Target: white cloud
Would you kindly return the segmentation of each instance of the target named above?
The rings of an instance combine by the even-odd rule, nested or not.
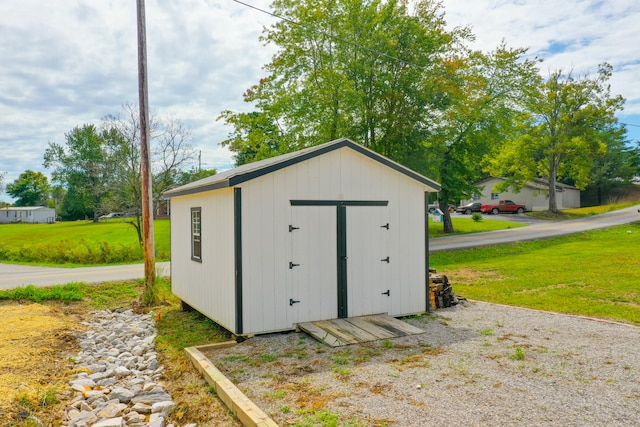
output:
[[[65,133],[84,123],[99,123],[101,116],[120,113],[122,103],[137,102],[137,51],[135,2],[128,0],[59,0],[52,2],[37,0],[22,0],[18,2],[0,2],[0,57],[3,63],[0,74],[0,171],[8,171],[7,181],[11,182],[26,169],[43,171],[42,156],[49,141],[63,142]],[[258,40],[263,28],[275,23],[275,18],[232,1],[194,0],[146,0],[149,88],[150,105],[162,114],[172,112],[193,130],[193,144],[201,150],[205,167],[225,167],[232,161],[230,153],[218,145],[229,131],[216,118],[223,109],[247,111],[250,107],[242,102],[242,93],[266,74],[261,67],[271,59],[274,47],[266,47]],[[511,47],[530,47],[531,53],[545,58],[544,67],[570,69],[580,72],[594,72],[599,62],[609,61],[615,68],[611,89],[627,98],[624,120],[640,122],[640,90],[636,84],[640,63],[637,24],[640,20],[640,2],[629,0],[607,0],[597,1],[569,0],[561,2],[549,0],[442,0],[450,25],[471,25],[477,38],[476,46],[484,50],[494,49],[503,38]],[[246,0],[250,4],[268,10],[270,0]]]

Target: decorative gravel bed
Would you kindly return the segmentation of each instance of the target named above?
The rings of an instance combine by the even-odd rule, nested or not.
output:
[[[301,333],[274,334],[255,337],[232,348],[208,352],[207,356],[251,399],[281,425],[416,426],[534,426],[640,426],[640,328],[632,326],[565,315],[476,302],[404,320],[425,330],[424,334],[332,349]]]

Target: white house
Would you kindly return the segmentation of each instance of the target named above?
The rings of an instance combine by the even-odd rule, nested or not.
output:
[[[472,200],[461,201],[461,205],[472,202],[489,203],[495,203],[500,200],[507,199],[511,200],[519,204],[525,204],[528,211],[538,211],[547,210],[549,205],[548,192],[548,183],[542,180],[537,180],[526,185],[517,193],[510,189],[503,192],[497,192],[494,187],[497,184],[504,182],[504,178],[491,177],[476,184],[483,189],[481,194],[477,194]],[[556,183],[556,200],[558,209],[567,209],[580,207],[580,191],[575,187],[561,183]]]
[[[0,223],[55,223],[55,209],[46,207],[37,206],[35,207],[10,207],[0,208]]]
[[[383,313],[398,317],[428,311],[428,229],[427,214],[428,192],[439,191],[439,184],[345,138],[321,145],[242,166],[169,191],[172,209],[171,232],[171,268],[172,290],[182,301],[215,321],[236,335],[248,335],[294,329],[298,323]]]

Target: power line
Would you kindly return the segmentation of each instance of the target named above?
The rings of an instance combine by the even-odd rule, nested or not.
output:
[[[633,124],[622,122],[619,123],[626,126],[639,127],[640,127],[640,125],[638,124]]]

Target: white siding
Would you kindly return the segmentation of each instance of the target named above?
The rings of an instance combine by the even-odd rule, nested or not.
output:
[[[372,274],[363,267],[365,258],[374,256],[368,231],[357,227],[351,221],[346,235],[353,240],[349,250],[357,252],[359,244],[362,253],[358,254],[360,266],[349,272],[354,294],[349,297],[349,313],[385,310],[392,315],[412,314],[425,310],[425,296],[424,195],[425,187],[404,175],[347,148],[342,148],[246,182],[241,184],[243,217],[243,258],[244,334],[266,332],[293,328],[295,323],[316,315],[315,311],[307,312],[302,303],[289,306],[289,299],[299,300],[310,299],[319,305],[316,309],[325,318],[335,318],[338,314],[325,317],[330,312],[336,312],[332,302],[326,302],[324,292],[338,296],[326,282],[336,274],[336,207],[291,207],[290,200],[388,200],[388,207],[368,207],[372,212],[381,213],[384,223],[390,223],[386,254],[376,259],[376,268],[383,264],[379,260],[389,255],[391,262],[386,266],[387,284],[380,292],[391,289],[391,297],[383,308],[372,301],[357,301]],[[347,218],[371,219],[370,228],[381,219],[367,216],[366,209],[349,206],[347,210]],[[288,226],[303,220],[314,234],[289,233]],[[296,258],[315,260],[314,267],[289,269],[289,261],[295,262]],[[297,288],[298,293],[299,297],[292,296]],[[295,238],[303,239],[297,244]]]
[[[172,198],[171,241],[171,261],[172,291],[182,300],[229,330],[235,331],[235,298],[234,227],[233,188],[220,190]],[[191,261],[191,208],[201,207],[202,231],[202,262]]]
[[[359,316],[371,314],[388,313],[391,299],[400,297],[398,290],[399,281],[391,278],[394,267],[399,261],[396,257],[392,257],[390,249],[390,235],[398,225],[389,225],[389,230],[380,226],[389,223],[388,207],[368,206],[349,206],[347,210],[347,227],[348,303],[348,316]],[[381,261],[389,256],[389,263]],[[389,289],[389,296],[382,294]]]

